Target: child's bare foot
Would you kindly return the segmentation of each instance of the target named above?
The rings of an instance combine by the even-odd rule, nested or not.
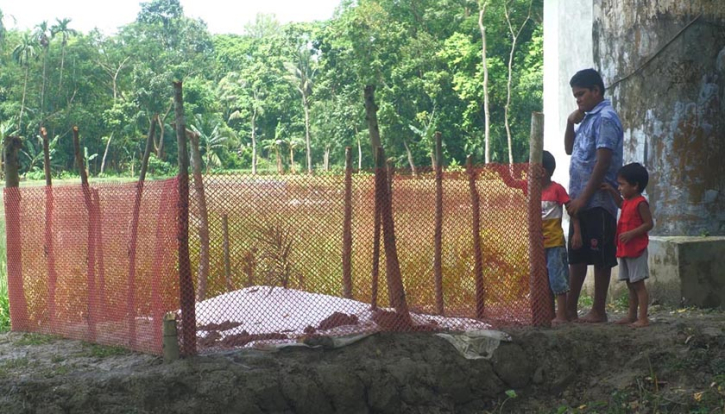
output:
[[[551,322],[553,328],[554,327],[560,326],[569,322],[567,319],[556,317],[558,318],[554,318]]]
[[[637,321],[633,322],[630,326],[637,328],[645,327],[649,325],[649,320],[647,319],[638,319]]]
[[[635,321],[636,323],[636,318],[634,318],[627,316],[616,321],[613,323],[620,325],[624,325],[633,324]]]
[[[606,313],[602,315],[594,311],[591,311],[579,319],[580,322],[589,323],[600,323],[607,322],[607,317]]]

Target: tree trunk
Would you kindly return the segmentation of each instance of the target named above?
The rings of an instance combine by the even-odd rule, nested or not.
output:
[[[303,102],[305,117],[305,130],[306,138],[307,166],[308,174],[312,174],[312,166],[311,143],[310,137],[309,102],[309,97],[304,95],[303,96]]]
[[[196,300],[199,302],[205,300],[206,296],[210,262],[209,252],[210,246],[210,242],[207,207],[201,169],[202,159],[201,160],[199,134],[187,130],[186,132],[191,144],[193,176],[199,211],[199,224],[200,256],[197,277],[197,285]]]
[[[40,107],[39,110],[40,118],[41,127],[43,123],[44,109],[44,104],[45,88],[46,80],[47,58],[47,52],[48,50],[46,46],[43,57],[43,69],[41,85]]]
[[[66,45],[64,41],[61,47],[61,62],[60,66],[59,83],[59,91],[60,91],[62,87],[63,73],[64,66],[65,48]],[[115,100],[115,93],[114,95],[114,102]]]
[[[510,165],[513,165],[512,140],[509,117],[511,98],[512,70],[514,56],[518,38],[520,34],[530,19],[532,3],[530,3],[528,16],[519,28],[515,33],[511,24],[510,13],[505,1],[504,3],[505,15],[507,24],[512,38],[512,43],[509,56],[508,67],[507,92],[507,98],[505,106],[505,126],[507,134],[508,157]]]
[[[377,113],[378,107],[375,102],[375,85],[366,85],[364,91],[364,101],[368,126],[372,152],[375,163],[377,166],[377,161],[375,157],[377,156],[377,150],[381,145],[381,141],[378,122],[377,119]]]
[[[257,112],[254,108],[251,120],[251,129],[252,151],[252,175],[257,175],[257,154],[256,131],[256,120]]]
[[[407,157],[411,171],[413,176],[417,176],[417,172],[413,157],[409,147],[406,140],[404,139],[403,138],[403,143],[406,151]]]
[[[294,160],[294,151],[292,146],[290,144],[290,171],[293,175],[295,173]]]
[[[109,139],[105,148],[104,153],[101,164],[100,171],[100,175],[103,175],[107,157],[109,150],[110,144],[112,140],[113,136],[113,132],[109,137]],[[154,122],[153,120],[152,123]]]
[[[330,152],[330,148],[328,147],[326,147],[324,151],[324,169],[327,173],[329,170],[329,164]]]
[[[485,163],[490,163],[490,112],[488,86],[488,70],[486,58],[487,53],[486,34],[486,28],[483,21],[488,3],[487,0],[480,0],[479,7],[480,7],[478,24],[479,26],[482,42],[482,63],[484,79],[483,80],[484,103],[485,125],[484,139],[485,147]]]
[[[23,117],[25,106],[26,95],[27,89],[27,84],[29,72],[29,66],[26,66],[26,71],[24,81],[23,91],[21,103],[20,113],[18,121],[18,133],[19,135],[22,131],[22,125]]]
[[[392,200],[386,171],[384,151],[382,147],[378,147],[377,153],[376,174],[376,197],[379,201],[380,205],[380,213],[382,220],[383,239],[386,259],[386,276],[388,287],[390,306],[394,308],[397,315],[398,329],[403,329],[412,327],[412,321],[411,321],[401,274],[397,251],[394,227],[394,221],[392,209]]]
[[[280,151],[278,147],[275,148],[276,159],[277,169],[277,173],[281,175],[282,174],[284,173],[282,158]]]
[[[358,156],[358,171],[362,170],[362,156],[363,158],[362,151],[361,140],[359,136],[358,135],[358,131],[356,127],[355,132],[355,134],[357,138]]]

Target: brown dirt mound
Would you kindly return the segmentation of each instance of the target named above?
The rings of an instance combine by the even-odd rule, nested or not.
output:
[[[509,331],[514,341],[500,345],[491,360],[465,360],[448,342],[429,333],[378,334],[341,349],[287,349],[276,352],[243,350],[197,357],[166,364],[156,357],[62,339],[16,333],[0,334],[0,412],[17,413],[451,413],[511,412],[516,413],[640,413],[655,412],[690,413],[722,412],[725,395],[725,313],[715,312],[657,310],[652,317],[653,325],[639,330],[612,324],[596,325],[572,324],[554,329],[519,328]]]

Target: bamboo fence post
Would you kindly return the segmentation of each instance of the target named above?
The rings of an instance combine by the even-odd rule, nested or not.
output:
[[[144,186],[148,163],[153,146],[153,143],[158,116],[151,121],[141,165],[139,178],[137,182],[132,217],[129,247],[129,263],[127,279],[126,306],[126,311],[128,330],[128,339],[131,347],[135,347],[137,342],[136,323],[136,261],[138,237],[138,229],[140,217],[140,211]],[[155,273],[152,278],[159,277]],[[159,321],[154,320],[154,323],[159,323]]]
[[[107,304],[105,287],[105,275],[104,252],[103,238],[102,221],[103,223],[101,210],[99,193],[98,189],[92,189],[93,205],[95,211],[94,214],[97,219],[97,223],[95,227],[95,239],[96,253],[98,268],[98,283],[97,294],[100,320],[105,320],[107,308]]]
[[[352,299],[353,295],[352,268],[352,233],[351,229],[352,213],[352,156],[351,147],[345,148],[345,182],[344,205],[343,237],[342,244],[343,295],[345,298]]]
[[[12,331],[25,331],[29,328],[28,313],[23,282],[22,261],[22,230],[20,212],[21,194],[19,188],[19,165],[18,153],[22,146],[22,140],[16,136],[5,136],[3,143],[3,152],[5,159],[4,167],[6,188],[4,200],[5,204],[8,287],[10,314]]]
[[[175,361],[179,359],[179,348],[176,317],[173,312],[168,312],[163,319],[163,357],[165,362],[168,363]]]
[[[382,223],[382,201],[379,196],[382,191],[378,188],[379,184],[378,175],[382,174],[382,171],[378,171],[376,167],[374,186],[374,228],[372,260],[372,267],[371,276],[372,280],[371,295],[371,307],[374,311],[378,306],[379,272],[381,231]]]
[[[474,258],[474,275],[476,295],[476,317],[481,320],[484,317],[485,309],[485,289],[483,277],[483,258],[480,233],[480,211],[479,194],[476,185],[476,173],[473,166],[472,156],[468,155],[466,162],[466,168],[469,179],[469,189],[471,197],[472,213],[472,227]]]
[[[199,259],[197,275],[197,284],[196,301],[205,301],[208,287],[208,281],[210,265],[210,247],[209,224],[206,197],[201,168],[202,164],[202,160],[200,152],[200,147],[199,134],[187,129],[186,133],[190,143],[191,155],[193,161],[192,166],[193,179],[198,212],[198,226],[199,244],[200,248],[199,253]]]
[[[442,232],[443,210],[443,189],[442,182],[443,174],[442,169],[443,165],[442,148],[442,140],[440,132],[435,132],[435,158],[436,162],[435,167],[435,218],[434,241],[434,280],[437,314],[444,315],[443,279],[442,272]]]
[[[228,221],[228,214],[224,213],[222,216],[223,245],[223,255],[225,275],[225,280],[227,292],[229,292],[233,290],[230,256],[229,226]]]
[[[152,302],[152,318],[154,322],[152,326],[154,346],[163,346],[163,340],[162,334],[164,313],[164,303],[162,296],[162,287],[167,287],[171,283],[170,279],[175,277],[163,267],[165,261],[164,258],[172,253],[166,252],[166,238],[169,219],[170,211],[175,211],[173,203],[168,202],[169,198],[174,197],[174,187],[176,183],[170,181],[166,181],[163,186],[155,221],[156,227],[155,239],[154,258],[152,269],[151,294]],[[175,303],[173,307],[179,307]]]
[[[73,140],[75,157],[76,163],[80,173],[84,202],[88,215],[88,226],[87,249],[88,254],[87,271],[87,286],[88,312],[87,319],[89,331],[89,341],[95,341],[96,337],[97,310],[96,281],[95,271],[96,263],[96,235],[95,228],[97,220],[93,206],[92,196],[88,181],[87,173],[85,169],[84,158],[80,148],[78,126],[73,126]]]
[[[52,182],[49,147],[49,141],[46,130],[43,126],[40,131],[43,140],[44,162],[44,168],[46,184],[45,193],[45,235],[44,233],[46,256],[47,254],[46,264],[48,276],[48,310],[51,333],[54,329],[56,316],[56,303],[57,273],[55,267],[55,257],[54,248],[53,225],[54,198]]]
[[[178,162],[179,170],[177,179],[178,183],[177,236],[179,244],[179,272],[180,300],[182,315],[182,339],[184,355],[193,355],[197,354],[196,333],[196,322],[194,288],[191,272],[189,245],[189,160],[186,138],[186,130],[185,126],[182,81],[173,82],[175,92],[174,96],[177,140],[178,148]]]
[[[410,318],[397,252],[394,227],[394,221],[391,202],[391,196],[388,192],[389,188],[384,171],[385,167],[385,162],[384,151],[382,147],[378,147],[376,161],[377,165],[376,172],[376,182],[377,196],[381,201],[381,207],[382,225],[384,246],[386,258],[386,275],[390,304],[396,310],[401,322],[407,327],[412,327],[412,322]]]
[[[550,326],[552,317],[551,311],[553,304],[549,289],[543,243],[541,209],[541,184],[543,144],[544,118],[543,113],[534,112],[531,119],[530,150],[528,181],[528,210],[529,218],[528,222],[529,232],[530,288],[532,322],[533,326]]]

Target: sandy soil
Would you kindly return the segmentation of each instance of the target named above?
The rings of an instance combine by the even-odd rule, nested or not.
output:
[[[0,334],[0,413],[488,413],[508,412],[515,413],[698,413],[723,412],[725,397],[725,313],[690,310],[670,310],[654,308],[651,327],[638,329],[610,324],[572,324],[552,329],[521,328],[506,330],[514,340],[499,346],[491,360],[466,360],[446,341],[431,334],[377,334],[342,349],[287,349],[276,352],[243,350],[186,359],[167,364],[157,357],[51,337],[14,333]]]

